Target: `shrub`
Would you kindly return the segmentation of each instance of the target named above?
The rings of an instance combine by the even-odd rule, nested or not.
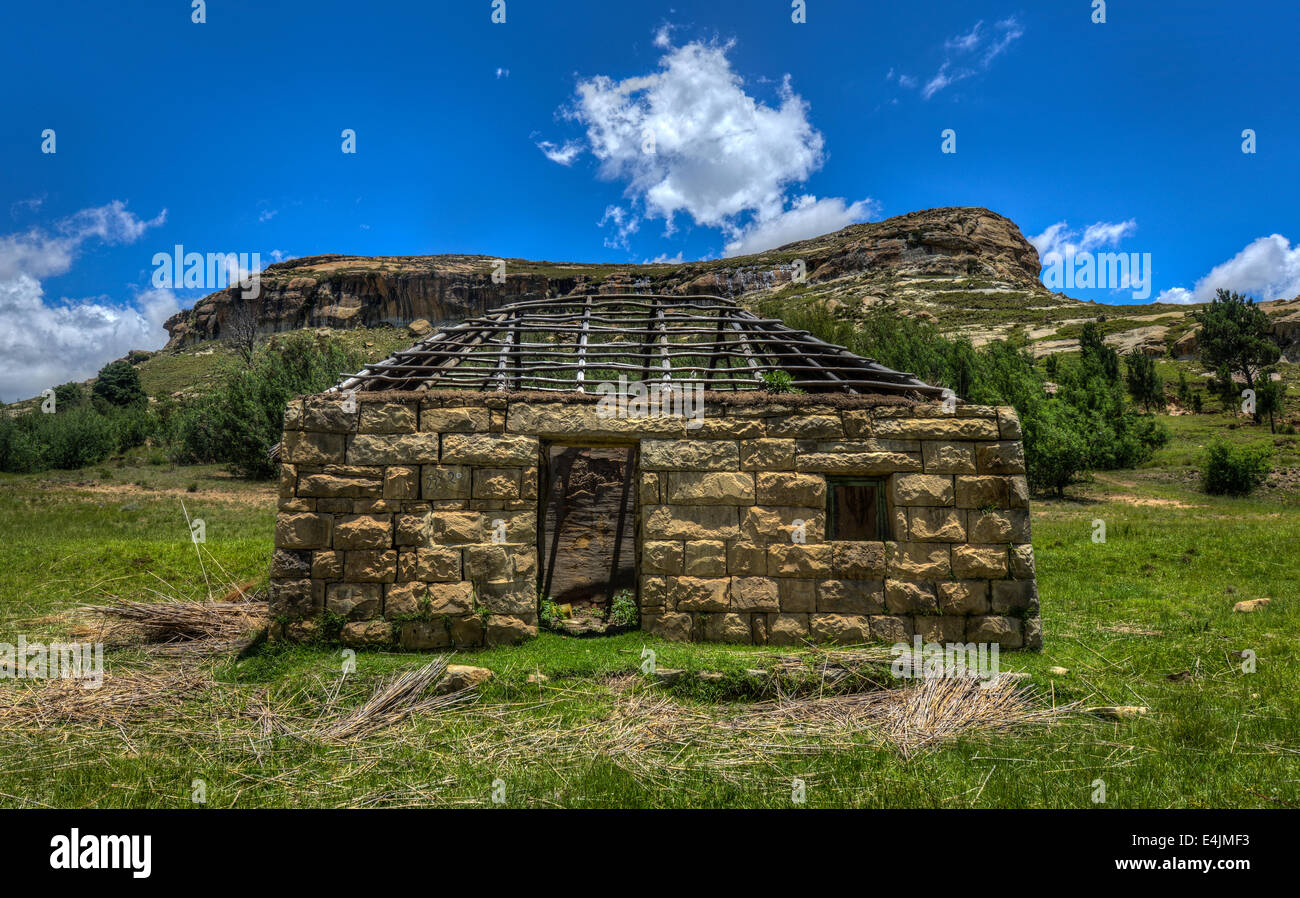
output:
[[[117,360],[103,367],[98,374],[92,392],[93,396],[101,406],[122,407],[145,403],[147,398],[136,370],[127,360]]]
[[[276,475],[276,464],[268,457],[269,450],[282,436],[284,414],[288,401],[298,395],[320,392],[336,384],[342,371],[359,366],[361,359],[348,354],[337,341],[301,332],[274,339],[255,356],[252,366],[229,369],[222,385],[195,406],[182,413],[180,453],[193,460],[223,462],[236,474],[265,479]]]
[[[1268,447],[1233,446],[1221,438],[1217,438],[1206,448],[1201,467],[1202,486],[1205,492],[1216,495],[1247,495],[1264,482],[1271,469],[1272,452]]]

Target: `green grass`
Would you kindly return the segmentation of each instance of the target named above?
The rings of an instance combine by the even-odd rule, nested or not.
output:
[[[332,647],[264,645],[244,658],[206,662],[221,684],[213,695],[184,704],[191,717],[182,726],[145,720],[125,727],[9,726],[10,750],[0,765],[0,806],[189,807],[192,781],[206,782],[208,806],[489,805],[493,780],[505,781],[507,806],[642,807],[789,807],[792,778],[805,780],[811,807],[1091,807],[1092,781],[1105,779],[1109,807],[1271,807],[1300,805],[1300,616],[1294,553],[1300,542],[1300,511],[1293,493],[1233,499],[1202,496],[1182,475],[1198,444],[1225,419],[1167,419],[1175,438],[1142,470],[1106,473],[1072,491],[1072,500],[1035,502],[1033,522],[1045,638],[1042,654],[1004,654],[1002,668],[1028,671],[1047,701],[1149,706],[1149,717],[1120,723],[1085,715],[1051,728],[959,740],[908,761],[861,736],[796,757],[730,769],[709,765],[706,748],[674,747],[648,773],[599,751],[581,755],[521,751],[493,759],[494,751],[535,732],[575,733],[607,718],[620,698],[609,677],[637,674],[643,648],[654,649],[659,666],[722,672],[733,680],[782,649],[666,643],[633,633],[597,640],[545,634],[523,646],[460,653],[455,660],[495,671],[476,706],[417,719],[348,746],[282,735],[263,740],[248,710],[260,699],[311,717],[338,683],[343,654]],[[164,581],[195,594],[202,582],[178,502],[206,520],[210,555],[236,579],[265,578],[274,509],[273,487],[233,480],[216,469],[133,468],[0,478],[0,536],[6,555],[0,570],[0,640],[57,636],[67,627],[53,615],[109,594],[148,600]],[[339,706],[357,706],[382,676],[427,662],[418,654],[359,652],[356,673],[342,682]],[[725,711],[744,702],[688,677],[669,697],[687,707]],[[1254,614],[1233,614],[1234,601],[1267,596],[1273,604]],[[1245,674],[1231,651],[1255,651],[1258,672]],[[126,670],[140,659],[128,651],[110,656],[110,665]],[[1091,540],[1097,518],[1106,523],[1106,543]],[[0,690],[41,688],[25,681],[2,681]],[[1257,429],[1238,429],[1232,439],[1264,439]],[[550,679],[540,686],[527,680],[538,671]],[[1189,670],[1187,683],[1167,678]]]

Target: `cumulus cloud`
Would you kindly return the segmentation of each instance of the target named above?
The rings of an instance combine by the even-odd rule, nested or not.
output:
[[[796,199],[789,209],[769,218],[760,218],[744,229],[734,239],[727,243],[724,255],[731,256],[748,254],[836,231],[851,224],[865,221],[879,212],[873,200],[863,200],[848,204],[841,198],[817,198],[808,194]]]
[[[1300,297],[1300,243],[1293,247],[1285,236],[1276,233],[1255,240],[1230,259],[1216,266],[1190,289],[1178,287],[1163,291],[1156,301],[1183,304],[1211,302],[1219,288],[1227,289],[1262,300]]]
[[[1097,222],[1085,228],[1082,233],[1069,227],[1067,222],[1063,221],[1051,225],[1040,234],[1028,239],[1038,251],[1041,260],[1046,260],[1050,254],[1063,258],[1068,254],[1091,252],[1107,247],[1115,247],[1122,239],[1136,232],[1137,224],[1133,218],[1122,222]]]
[[[1012,16],[986,27],[984,20],[978,21],[969,32],[949,38],[943,44],[943,60],[939,68],[920,88],[922,97],[928,100],[947,87],[988,70],[996,59],[1024,34],[1024,28],[1016,17]],[[907,88],[916,87],[921,81],[909,75],[900,75],[897,83]]]
[[[36,395],[43,389],[66,381],[88,379],[104,364],[134,348],[155,349],[167,340],[161,324],[180,307],[171,290],[150,290],[136,296],[130,305],[116,305],[106,297],[48,302],[41,280],[66,273],[88,241],[128,245],[165,220],[166,209],[152,220],[140,220],[119,201],[104,206],[86,209],[55,223],[50,230],[35,228],[20,233],[0,236],[0,359],[0,400],[11,401]]]
[[[677,216],[685,214],[695,225],[722,229],[730,252],[750,252],[821,233],[864,218],[873,208],[871,201],[803,196],[791,200],[787,188],[804,181],[824,163],[824,138],[810,123],[808,105],[793,89],[788,75],[778,85],[775,106],[747,94],[743,79],[733,71],[727,54],[734,44],[697,41],[673,48],[668,27],[657,30],[654,45],[664,50],[657,72],[618,80],[599,75],[580,82],[566,117],[585,127],[585,142],[571,155],[566,153],[553,160],[567,165],[583,148],[596,158],[602,178],[624,182],[634,209],[619,208],[622,218],[607,213],[604,222],[625,230],[614,240],[627,240],[626,224],[642,218],[664,220],[666,233],[673,233]]]

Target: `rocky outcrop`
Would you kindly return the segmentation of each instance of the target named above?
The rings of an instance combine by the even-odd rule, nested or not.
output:
[[[494,282],[493,273],[500,261],[489,256],[450,255],[406,257],[313,256],[271,265],[262,273],[260,298],[243,300],[239,286],[212,294],[167,321],[169,349],[221,336],[226,321],[249,303],[263,334],[308,327],[350,328],[385,324],[399,326],[421,319],[437,324],[480,314],[509,302],[591,292],[612,293],[718,294],[739,298],[788,286],[801,268],[812,286],[852,278],[855,293],[888,293],[898,282],[975,278],[998,289],[1048,294],[1039,281],[1040,264],[1036,251],[1011,220],[983,208],[963,207],[921,211],[873,223],[854,225],[837,232],[753,255],[678,264],[621,265],[543,262],[506,258],[503,282]]]

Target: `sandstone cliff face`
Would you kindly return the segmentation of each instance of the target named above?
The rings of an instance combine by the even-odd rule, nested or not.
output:
[[[1051,298],[1039,280],[1040,264],[1036,251],[1012,221],[986,209],[961,207],[921,211],[878,222],[850,226],[838,232],[750,256],[675,265],[607,265],[506,260],[505,283],[492,282],[493,257],[456,255],[401,257],[314,256],[271,265],[262,273],[260,298],[244,301],[238,287],[214,293],[167,321],[168,349],[219,337],[230,314],[250,302],[262,333],[309,327],[350,328],[381,324],[400,325],[422,318],[437,323],[461,320],[510,302],[592,292],[611,293],[719,294],[740,300],[788,286],[801,260],[811,287],[852,281],[852,292],[888,296],[911,281],[978,279],[988,290],[1025,292]]]

